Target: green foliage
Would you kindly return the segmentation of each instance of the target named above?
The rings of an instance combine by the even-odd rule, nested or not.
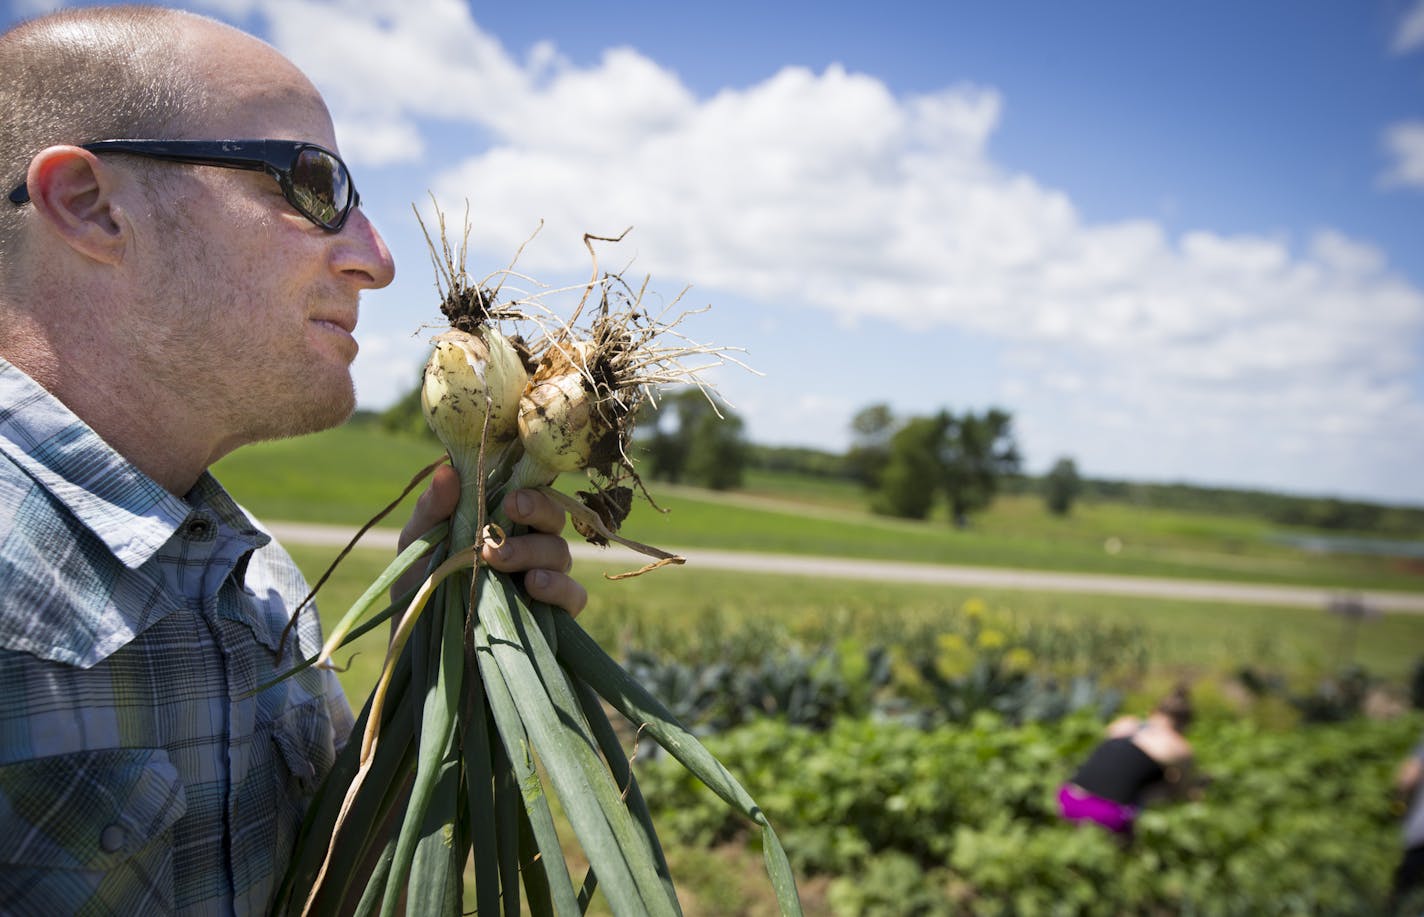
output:
[[[851,424],[852,442],[845,459],[847,470],[851,478],[867,489],[874,490],[881,485],[883,472],[889,461],[891,450],[891,441],[899,425],[889,405],[880,402],[861,409],[853,418]]]
[[[787,649],[772,647],[758,660],[734,664],[718,662],[703,665],[661,660],[643,651],[633,651],[623,665],[635,679],[649,687],[684,723],[699,727],[699,733],[725,730],[759,716],[775,716],[796,724],[825,728],[836,716],[863,712],[869,707],[869,692],[889,678],[883,652],[875,648],[868,654],[873,661],[868,664],[856,649],[845,659],[836,651],[826,649],[808,654],[794,647]]]
[[[1082,483],[1073,460],[1065,457],[1058,460],[1043,480],[1044,498],[1048,509],[1054,516],[1065,516],[1069,514],[1075,501],[1082,490]]]
[[[872,511],[909,519],[926,519],[939,494],[945,498],[952,521],[962,527],[970,514],[988,508],[1004,477],[1018,471],[1020,460],[1012,435],[1010,414],[994,407],[980,415],[968,410],[960,416],[945,410],[933,416],[897,421],[885,405],[874,405],[859,412],[854,423],[859,439],[848,459],[860,480],[873,486]]]
[[[929,728],[952,722],[968,722],[981,711],[992,711],[1010,724],[1058,720],[1084,708],[1104,717],[1119,709],[1123,691],[1113,686],[1138,680],[1147,658],[1142,633],[1090,624],[1067,628],[1051,625],[1021,630],[1003,619],[991,620],[983,601],[973,600],[930,619],[877,628],[874,617],[856,628],[793,636],[785,626],[762,619],[738,629],[720,615],[698,615],[695,638],[675,640],[625,632],[625,639],[637,648],[626,651],[623,666],[699,736],[724,732],[763,717],[822,731],[842,719],[871,718]],[[657,749],[644,742],[639,754],[658,754]]]
[[[968,411],[961,415],[943,411],[938,418],[944,429],[939,454],[944,489],[950,508],[951,516],[957,525],[962,525],[969,514],[987,508],[997,492],[1001,477],[1018,471],[1021,461],[1011,431],[1011,416],[1001,409],[992,408],[981,415]]]
[[[744,422],[723,403],[698,388],[689,387],[662,394],[656,411],[651,408],[651,401],[640,420],[637,447],[639,457],[648,460],[650,478],[676,483],[682,481],[713,490],[726,490],[740,486],[748,455],[744,434]],[[674,418],[669,425],[662,422],[666,415]]]
[[[1399,849],[1387,789],[1392,769],[1424,727],[1418,716],[1382,722],[1362,720],[1271,733],[1241,721],[1207,720],[1192,731],[1200,761],[1213,780],[1202,800],[1148,809],[1139,819],[1134,843],[1124,848],[1096,828],[1068,826],[1056,817],[1055,791],[1100,734],[1101,720],[1087,714],[1014,728],[996,716],[981,712],[968,725],[924,731],[885,721],[841,720],[822,733],[763,719],[707,743],[729,767],[743,774],[779,827],[788,851],[803,872],[835,875],[828,898],[836,914],[893,913],[973,915],[1094,914],[1349,915],[1379,913]],[[664,830],[692,844],[737,836],[738,829],[681,774],[656,762],[646,766],[641,784]]]
[[[390,433],[405,436],[414,436],[426,438],[432,442],[436,442],[436,438],[425,418],[421,398],[421,380],[423,368],[417,373],[415,385],[404,395],[378,415],[380,427]]]
[[[804,447],[786,447],[768,446],[745,443],[747,469],[775,472],[818,480],[848,479],[847,457],[830,452]]]
[[[1282,674],[1263,671],[1255,666],[1249,665],[1242,668],[1238,675],[1238,682],[1258,698],[1281,698],[1298,712],[1301,720],[1308,723],[1340,722],[1362,715],[1372,690],[1380,686],[1379,680],[1358,664],[1350,664],[1339,671],[1314,680],[1305,690],[1294,688]]]
[[[744,423],[740,417],[725,411],[722,417],[708,411],[697,417],[688,435],[688,456],[686,474],[688,481],[715,491],[729,490],[740,486],[746,461],[746,452],[744,436]]]
[[[947,917],[954,913],[951,905],[939,891],[937,879],[944,874],[943,870],[924,871],[913,857],[894,851],[870,856],[861,870],[854,876],[835,878],[828,887],[828,902],[835,913],[868,917]]]
[[[922,520],[928,517],[936,495],[935,483],[941,474],[936,454],[943,434],[941,425],[930,418],[914,418],[903,424],[891,439],[887,461],[879,476],[879,486],[872,499],[872,511],[901,518]]]

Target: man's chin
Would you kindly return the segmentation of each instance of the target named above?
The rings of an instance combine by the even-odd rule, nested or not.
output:
[[[308,393],[309,397],[300,404],[285,412],[283,416],[269,416],[261,434],[252,441],[266,441],[290,438],[319,432],[340,426],[350,419],[356,408],[355,391],[348,378],[345,389],[324,394],[313,391]]]

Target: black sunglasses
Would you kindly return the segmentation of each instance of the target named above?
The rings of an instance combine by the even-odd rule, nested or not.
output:
[[[96,153],[121,153],[183,163],[266,172],[278,181],[285,199],[302,215],[321,228],[333,233],[340,231],[351,211],[361,203],[345,163],[334,153],[313,143],[284,140],[159,140],[115,139],[84,144],[81,148]],[[22,182],[8,196],[12,204],[21,205],[30,201],[27,185]]]

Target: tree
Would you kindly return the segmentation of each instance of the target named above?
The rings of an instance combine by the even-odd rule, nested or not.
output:
[[[729,489],[740,485],[747,460],[748,448],[744,438],[744,422],[720,401],[714,405],[700,389],[691,387],[663,394],[655,411],[647,405],[638,425],[640,444],[648,461],[650,478],[675,482],[684,481],[713,489]],[[664,417],[674,418],[673,430],[664,429]]]
[[[423,376],[423,364],[415,386],[397,401],[379,414],[381,427],[389,432],[427,437],[434,441],[435,435],[430,429],[425,417],[421,399],[421,392]]]
[[[1065,516],[1070,513],[1072,505],[1082,489],[1082,481],[1077,471],[1075,463],[1071,458],[1064,457],[1059,459],[1044,479],[1044,497],[1050,513],[1057,516]]]
[[[721,417],[710,411],[698,417],[687,436],[688,447],[687,480],[713,490],[728,490],[741,486],[747,455],[747,447],[743,436],[744,424],[741,418],[724,409]]]
[[[1011,432],[1011,415],[999,408],[992,408],[981,415],[966,411],[962,416],[942,411],[938,418],[942,431],[940,453],[941,479],[954,525],[965,526],[969,514],[988,507],[997,492],[1000,478],[1019,470],[1020,458]]]
[[[851,420],[852,444],[846,455],[845,463],[850,476],[868,489],[874,489],[879,485],[881,475],[890,459],[891,441],[900,425],[887,403],[876,403],[861,409]]]
[[[938,456],[942,444],[944,428],[941,418],[913,418],[904,424],[890,439],[887,459],[878,477],[878,486],[872,501],[873,512],[905,518],[926,519],[934,503],[938,489],[937,482],[942,472]]]

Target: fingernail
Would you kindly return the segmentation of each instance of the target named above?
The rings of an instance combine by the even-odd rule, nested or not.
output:
[[[549,575],[546,571],[540,570],[531,570],[526,573],[526,585],[541,589],[549,584]]]
[[[514,500],[517,514],[522,518],[527,518],[533,511],[533,499],[525,490],[516,492]]]

